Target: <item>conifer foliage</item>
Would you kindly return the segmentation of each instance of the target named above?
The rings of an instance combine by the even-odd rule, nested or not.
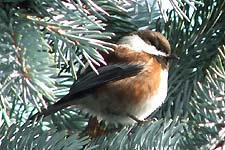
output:
[[[162,0],[139,0],[135,1],[117,0],[81,0],[1,0],[0,5],[0,125],[0,149],[104,149],[185,149],[216,149],[224,147],[225,143],[225,40],[225,0],[200,0],[196,1],[190,0],[181,1],[169,0],[172,9],[165,10]],[[65,109],[53,115],[31,123],[28,120],[29,116],[55,102],[67,93],[73,81],[77,79],[82,71],[88,66],[97,73],[96,66],[107,65],[101,53],[107,54],[112,48],[118,38],[130,32],[144,28],[159,31],[165,35],[170,42],[172,51],[180,57],[180,61],[172,61],[169,76],[169,89],[166,103],[149,117],[150,122],[142,125],[126,126],[112,125],[105,122],[101,125],[109,131],[107,133],[93,138],[83,135],[90,115],[75,108]]]

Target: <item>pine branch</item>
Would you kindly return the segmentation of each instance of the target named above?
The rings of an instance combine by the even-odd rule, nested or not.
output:
[[[184,132],[184,136],[182,141],[182,147],[196,149],[213,149],[225,146],[224,145],[224,128],[225,124],[224,120],[225,116],[225,106],[224,102],[225,98],[225,72],[224,68],[225,62],[225,47],[222,47],[222,49],[219,49],[219,55],[215,58],[210,66],[206,71],[206,76],[205,81],[195,83],[194,93],[191,99],[189,113],[189,120],[186,126],[186,132]]]
[[[156,11],[156,16],[152,15],[145,21],[143,16],[154,13],[147,2],[146,10],[135,13],[135,9],[123,9],[134,7],[133,3],[125,1],[119,2],[114,0],[106,1],[99,0],[93,1],[42,0],[30,1],[19,1],[0,2],[0,16],[0,29],[5,34],[0,34],[0,64],[2,69],[0,82],[1,94],[1,113],[4,120],[0,130],[2,143],[1,148],[5,149],[7,146],[11,148],[46,148],[57,146],[61,148],[70,148],[71,143],[79,143],[72,148],[82,147],[88,143],[90,149],[97,144],[102,148],[146,148],[166,148],[171,149],[186,148],[189,143],[197,147],[212,148],[223,143],[224,137],[220,118],[224,118],[223,114],[213,112],[223,104],[217,103],[213,106],[211,97],[220,88],[224,91],[221,79],[224,75],[222,69],[225,63],[218,63],[224,54],[220,53],[220,57],[215,49],[224,43],[224,0],[213,1],[205,0],[205,5],[198,5],[193,7],[189,1],[185,4],[180,2],[179,7],[172,1],[180,18],[172,11],[166,16],[164,11],[164,19],[169,18],[166,23],[156,19],[159,11]],[[62,130],[69,130],[78,133],[84,130],[87,120],[87,115],[70,108],[52,116],[52,123],[48,118],[44,119],[42,128],[48,128],[45,132],[40,126],[34,127],[28,125],[20,126],[34,110],[29,101],[34,103],[38,109],[45,106],[47,102],[41,97],[44,95],[51,99],[65,95],[73,80],[79,75],[79,71],[88,63],[95,71],[95,66],[106,64],[99,53],[110,51],[113,44],[109,42],[114,34],[112,32],[116,33],[114,40],[126,33],[142,27],[154,28],[165,33],[170,40],[173,51],[181,57],[181,61],[171,63],[169,91],[167,103],[152,117],[156,119],[148,124],[131,128],[124,127],[121,131],[112,133],[106,136],[87,141],[86,138],[78,140],[77,135],[72,135],[72,138],[67,138],[68,134]],[[201,123],[214,123],[218,126],[211,129]],[[56,83],[60,85],[56,90],[55,86],[57,68],[61,69]],[[17,125],[10,126],[12,117],[17,121]],[[201,101],[202,105],[195,104],[204,98],[210,102]],[[204,104],[210,111],[202,111]],[[137,6],[143,8],[143,4],[137,2]],[[197,11],[190,13],[191,9],[196,7]],[[214,68],[210,68],[213,62],[217,62]],[[138,26],[134,25],[131,21],[138,22]],[[203,133],[205,141],[200,139]],[[189,18],[190,23],[182,18]],[[49,130],[57,127],[57,131]],[[182,135],[187,135],[181,141]],[[153,23],[149,27],[149,20]],[[220,80],[214,80],[215,76]],[[184,126],[185,122],[190,126]]]
[[[62,131],[58,132],[57,133],[55,129],[52,129],[47,131],[43,131],[40,125],[36,124],[31,125],[27,123],[22,126],[15,125],[15,124],[11,125],[4,139],[2,140],[0,148],[5,150],[24,149],[34,149],[32,150],[39,149],[65,149],[70,150],[68,149],[78,150],[82,149],[88,142],[88,137],[85,137],[78,139],[76,134],[71,134],[71,135],[66,131]],[[89,148],[89,149],[93,149],[97,147],[95,146],[94,146]]]
[[[23,111],[28,111],[29,105],[30,104],[24,105],[29,101],[33,102],[40,110],[38,102],[41,102],[42,98],[41,95],[45,95],[50,98],[53,97],[52,89],[54,89],[54,80],[50,77],[57,73],[55,69],[48,66],[53,65],[53,57],[48,53],[51,49],[44,39],[38,28],[30,21],[19,18],[15,15],[16,11],[12,9],[13,10],[6,11],[0,8],[1,14],[1,30],[4,34],[0,35],[1,42],[0,42],[2,50],[0,56],[1,58],[0,63],[3,70],[1,78],[1,95],[2,109],[4,112],[5,119],[7,114],[9,118],[14,117],[15,115],[13,110],[18,110],[19,105],[15,106],[18,101],[23,102],[23,106],[20,108],[22,113],[19,118],[26,118],[27,115],[23,115]],[[45,104],[43,101],[42,103],[44,106]]]
[[[141,125],[137,125],[133,127],[124,127],[118,132],[114,132],[110,133],[110,132],[106,135],[99,137],[91,141],[91,142],[90,146],[99,145],[99,149],[107,149],[111,150],[116,149],[172,149],[170,150],[177,149],[180,137],[180,133],[183,129],[183,125],[175,121],[171,120],[163,120],[161,119],[156,121],[151,121],[148,123]]]

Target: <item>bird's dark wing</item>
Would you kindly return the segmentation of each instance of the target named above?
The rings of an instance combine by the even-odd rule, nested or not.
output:
[[[93,88],[94,89],[101,86],[102,85],[112,81],[115,81],[120,80],[125,78],[134,76],[138,74],[143,68],[144,67],[140,65],[130,64],[114,64],[110,65],[104,66],[98,69],[97,68],[99,75],[92,71],[92,72],[85,73],[79,77],[80,78],[76,81],[74,83],[71,87],[66,99],[59,100],[57,103],[66,103],[72,99],[74,99],[82,97],[85,95],[91,93],[89,92],[93,92]]]
[[[32,120],[36,118],[40,118],[42,116],[47,116],[65,108],[69,106],[74,104],[74,101],[87,95],[95,91],[93,90],[109,82],[123,79],[137,75],[143,68],[144,67],[140,65],[128,64],[113,64],[111,65],[104,66],[98,69],[99,75],[92,71],[93,72],[84,73],[84,74],[80,76],[79,80],[75,81],[70,90],[68,94],[63,97],[57,102],[55,104],[51,105],[46,109],[41,112],[36,114],[29,119]]]

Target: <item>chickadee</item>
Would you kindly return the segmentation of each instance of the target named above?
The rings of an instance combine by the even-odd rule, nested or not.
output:
[[[171,54],[171,49],[168,41],[161,33],[148,30],[140,30],[123,37],[119,40],[113,51],[108,55],[104,57],[107,62],[109,64],[98,68],[99,76],[93,71],[83,73],[78,80],[74,82],[68,94],[61,98],[59,101],[31,117],[30,119],[43,116],[47,116],[65,108],[73,105],[93,115],[95,115],[100,119],[108,121],[108,122],[126,124],[132,124],[139,121],[143,121],[147,117],[163,103],[167,95],[169,62],[168,59],[176,57]]]

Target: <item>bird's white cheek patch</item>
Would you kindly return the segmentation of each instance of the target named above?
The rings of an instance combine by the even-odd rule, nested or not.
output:
[[[121,39],[118,43],[120,45],[124,45],[131,48],[133,51],[140,52],[145,52],[152,55],[159,56],[165,56],[166,58],[167,54],[156,49],[156,47],[152,45],[148,44],[144,41],[137,35],[132,35],[130,36],[126,36]]]

